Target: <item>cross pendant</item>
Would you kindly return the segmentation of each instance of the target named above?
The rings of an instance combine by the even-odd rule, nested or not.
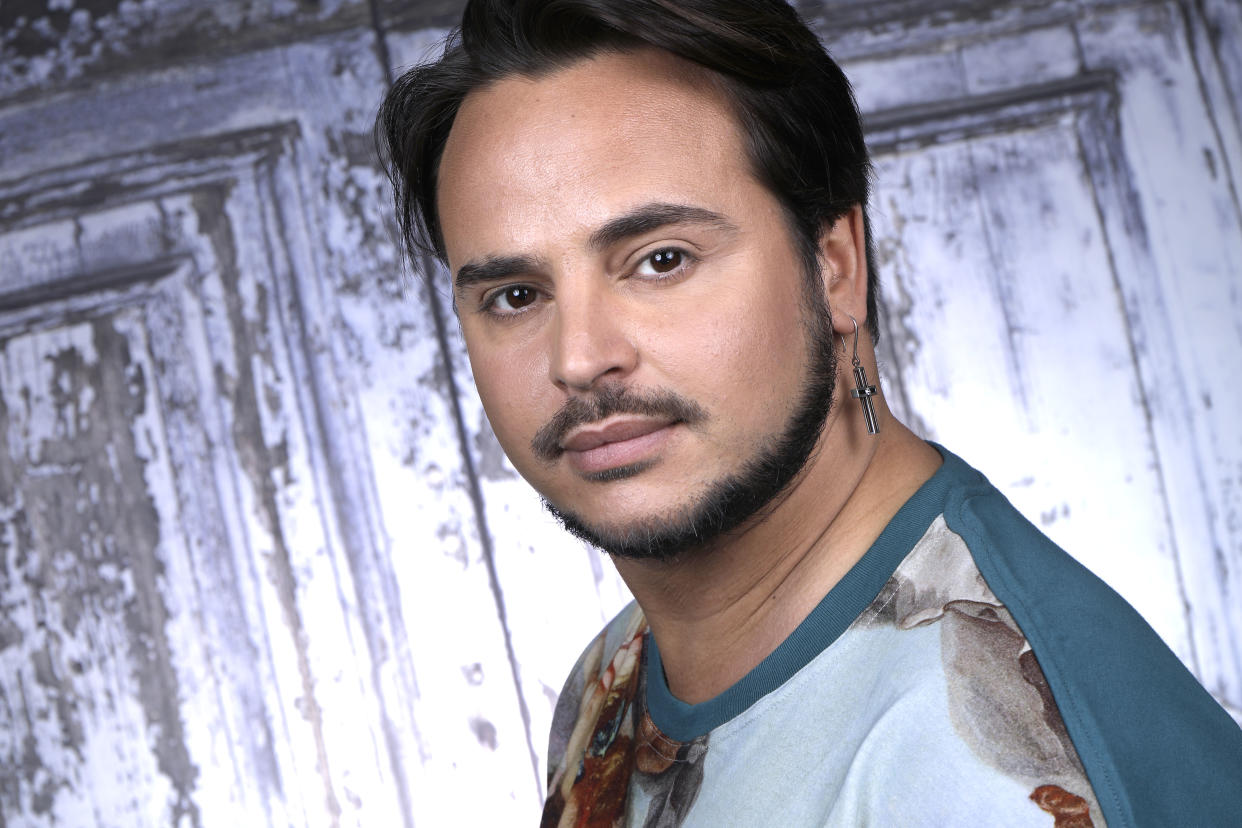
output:
[[[874,409],[873,403],[871,398],[878,393],[876,386],[869,384],[864,366],[856,363],[853,367],[856,388],[851,390],[851,395],[860,401],[862,405],[868,433],[873,434],[878,433],[878,421]]]

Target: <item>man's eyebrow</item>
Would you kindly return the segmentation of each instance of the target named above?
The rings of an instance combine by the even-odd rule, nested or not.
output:
[[[455,290],[461,291],[475,284],[499,281],[524,273],[539,269],[539,262],[532,257],[524,256],[494,256],[475,261],[468,262],[460,268],[454,278]]]
[[[711,226],[724,231],[736,231],[736,226],[722,215],[704,208],[686,205],[662,203],[651,203],[636,208],[607,222],[591,234],[589,244],[591,248],[598,251],[629,238],[673,224],[695,224]]]
[[[643,205],[610,220],[593,232],[588,240],[589,247],[598,251],[631,237],[643,234],[672,224],[690,224],[707,225],[726,232],[736,231],[736,226],[722,215],[702,207],[664,203],[652,203]],[[541,269],[541,263],[533,257],[517,255],[513,256],[490,256],[463,264],[454,277],[455,290],[462,291],[476,284],[502,281],[517,275]]]

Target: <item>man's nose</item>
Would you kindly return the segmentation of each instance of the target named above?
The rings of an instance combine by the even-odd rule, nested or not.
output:
[[[556,320],[550,365],[551,380],[567,390],[588,391],[603,381],[623,378],[637,367],[638,353],[626,331],[626,316],[620,302],[611,297],[607,288],[561,290],[556,301]]]

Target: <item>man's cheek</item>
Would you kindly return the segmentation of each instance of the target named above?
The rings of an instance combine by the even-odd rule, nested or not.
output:
[[[517,376],[498,379],[492,378],[482,381],[476,375],[476,384],[485,413],[492,430],[505,453],[515,465],[521,466],[523,456],[530,453],[530,443],[535,433],[548,418],[540,415],[541,407],[528,385],[519,381]]]

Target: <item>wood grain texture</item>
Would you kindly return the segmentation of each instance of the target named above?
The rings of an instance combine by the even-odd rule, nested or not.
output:
[[[1112,277],[1108,251],[1078,143],[1073,111],[1048,124],[883,156],[879,170],[882,192],[876,233],[882,259],[893,265],[886,287],[888,326],[907,347],[895,355],[908,407],[916,411],[932,437],[954,448],[991,478],[1029,518],[1130,599],[1185,659],[1191,657],[1182,602],[1176,590],[1151,591],[1151,582],[1176,583],[1177,575],[1161,486],[1142,408],[1134,404],[1141,393],[1128,347],[1126,321]],[[1146,504],[1122,521],[1117,517],[1137,503]],[[1071,482],[1056,473],[1065,468],[1077,469]],[[937,332],[915,343],[909,332]]]
[[[102,78],[200,57],[211,58],[365,24],[370,15],[368,0],[280,0],[258,3],[240,0],[133,2],[125,0],[7,0],[0,9],[0,98],[30,98],[55,87],[89,87]]]
[[[1178,560],[1190,612],[1200,679],[1236,711],[1242,708],[1242,537],[1239,531],[1242,434],[1234,413],[1242,402],[1242,363],[1223,357],[1242,348],[1242,304],[1238,292],[1242,261],[1242,220],[1230,169],[1237,169],[1239,146],[1214,128],[1210,100],[1204,96],[1203,70],[1195,64],[1192,39],[1179,8],[1171,5],[1131,14],[1113,12],[1080,27],[1089,62],[1115,67],[1119,77],[1119,135],[1135,201],[1125,235],[1131,266],[1118,268],[1117,277],[1124,296],[1176,536]],[[1136,250],[1132,240],[1146,237],[1150,248]],[[1214,170],[1213,157],[1233,160]],[[1140,216],[1146,232],[1136,232]],[[1153,30],[1162,37],[1142,37]]]
[[[609,561],[562,533],[498,448],[474,388],[442,274],[432,262],[403,263],[394,241],[387,186],[370,149],[370,122],[390,72],[430,55],[461,3],[162,3],[12,2],[0,18],[0,508],[0,825],[424,825],[532,823],[540,803],[547,725],[564,676],[585,642],[629,597]],[[878,163],[874,219],[883,280],[882,384],[896,412],[988,473],[1028,517],[1130,599],[1219,699],[1242,711],[1242,376],[1239,283],[1242,231],[1236,176],[1242,165],[1242,16],[1233,2],[810,0],[798,3],[854,79]]]
[[[168,524],[199,539],[197,573],[175,582],[200,598],[186,607],[185,618],[213,617],[214,598],[233,594],[217,623],[175,641],[173,659],[206,671],[216,686],[199,681],[206,699],[169,691],[160,703],[179,708],[184,723],[236,722],[183,739],[202,824],[404,824],[417,812],[442,822],[469,800],[475,779],[490,778],[512,790],[484,802],[480,812],[501,823],[515,807],[529,813],[540,797],[492,589],[478,555],[479,543],[444,396],[440,356],[423,305],[408,301],[388,232],[381,179],[365,147],[371,104],[382,92],[381,74],[362,43],[353,40],[247,55],[238,64],[174,73],[120,90],[91,108],[42,106],[43,123],[60,123],[58,161],[90,157],[92,136],[107,128],[110,109],[139,110],[151,99],[177,108],[187,88],[210,89],[227,108],[194,111],[174,125],[130,124],[130,151],[63,167],[47,165],[47,153],[21,152],[31,133],[5,130],[10,147],[34,169],[3,192],[7,222],[5,258],[14,312],[47,307],[48,290],[69,293],[85,314],[109,303],[99,286],[146,283],[158,262],[190,260],[183,284],[147,331],[189,354],[150,353],[177,395],[150,410],[180,433],[197,432],[202,454],[174,466],[172,486],[138,488],[187,504]],[[60,812],[108,824],[132,822],[114,809],[90,805],[93,775],[87,768],[42,811],[33,810],[29,782],[7,786],[4,809],[50,825]],[[132,786],[136,802],[162,802],[153,786]],[[126,674],[125,660],[101,657],[101,670]],[[238,640],[214,634],[227,621],[246,634]],[[290,66],[332,67],[331,74],[289,71]],[[142,755],[141,730],[131,730],[128,743]],[[207,564],[233,557],[231,573]],[[138,217],[113,219],[114,203]],[[152,813],[138,824],[162,824],[166,815]],[[201,499],[218,488],[217,512]],[[81,184],[88,181],[94,197],[83,206]],[[249,666],[229,654],[254,651]],[[202,411],[183,417],[190,400]]]

